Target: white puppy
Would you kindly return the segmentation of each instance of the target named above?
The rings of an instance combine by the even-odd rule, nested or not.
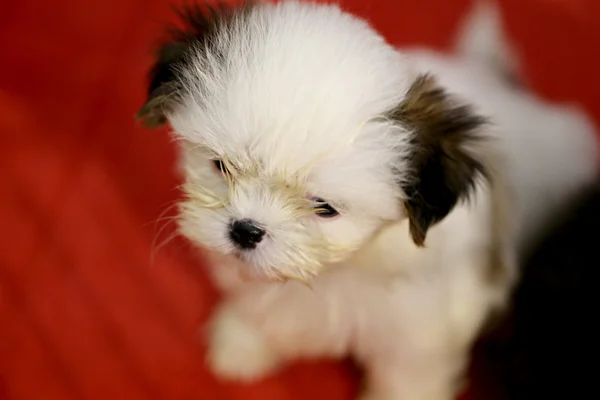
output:
[[[252,4],[237,9],[192,7],[181,12],[185,23],[161,49],[152,76],[148,101],[139,113],[149,127],[169,122],[181,147],[185,198],[180,205],[180,232],[195,243],[212,250],[214,278],[227,295],[211,324],[208,360],[213,370],[223,377],[248,380],[261,378],[290,360],[306,357],[353,357],[365,366],[367,377],[365,398],[387,400],[450,400],[457,392],[473,341],[492,311],[501,309],[516,278],[516,252],[549,212],[595,175],[596,147],[590,122],[574,109],[549,105],[507,82],[500,50],[482,51],[495,42],[498,25],[493,7],[481,6],[466,30],[459,54],[451,57],[422,50],[394,49],[364,21],[329,5],[284,1],[277,4]],[[519,223],[527,215],[528,227]]]

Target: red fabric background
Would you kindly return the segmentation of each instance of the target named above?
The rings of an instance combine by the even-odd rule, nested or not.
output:
[[[170,14],[168,0],[124,0],[82,1],[2,0],[0,10],[0,399],[261,399],[265,400],[350,399],[357,383],[348,367],[323,362],[298,365],[263,383],[250,386],[220,384],[204,369],[196,329],[206,318],[216,298],[189,251],[177,241],[150,256],[154,238],[163,241],[172,229],[164,219],[156,222],[162,212],[176,197],[172,146],[164,132],[147,132],[136,125],[133,115],[144,99],[145,74],[151,60],[147,51]],[[524,73],[537,90],[550,98],[578,100],[600,119],[600,84],[595,76],[600,69],[600,6],[596,0],[505,0],[503,4],[510,34],[518,40],[518,50],[525,61]],[[347,6],[372,20],[393,42],[447,45],[458,20],[468,5],[469,0],[345,0]]]

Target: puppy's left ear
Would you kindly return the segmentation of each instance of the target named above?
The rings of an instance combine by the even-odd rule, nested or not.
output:
[[[440,87],[431,75],[421,75],[414,81],[401,104],[390,114],[391,118],[409,129],[411,135],[409,143],[409,152],[407,156],[408,177],[401,186],[406,196],[405,204],[410,226],[410,233],[415,244],[423,247],[429,228],[447,216],[457,203],[468,198],[479,176],[488,177],[484,164],[474,150],[483,137],[478,135],[483,125],[487,123],[486,119],[476,114],[472,108],[460,102]]]

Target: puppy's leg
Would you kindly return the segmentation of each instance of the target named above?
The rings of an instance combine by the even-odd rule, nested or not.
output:
[[[401,322],[387,332],[371,333],[373,342],[378,341],[384,345],[371,347],[367,356],[363,360],[366,372],[364,390],[360,395],[360,400],[453,400],[460,388],[462,374],[467,360],[468,352],[452,343],[450,327],[445,321],[432,319],[428,323],[426,319],[439,317],[446,319],[443,315],[436,313],[416,320],[410,315],[398,315],[397,318],[406,318],[404,327]],[[427,312],[414,302],[415,309]],[[382,335],[388,338],[376,338]],[[395,341],[391,336],[395,334]]]
[[[252,381],[260,379],[276,370],[281,365],[282,359],[276,350],[272,348],[263,332],[241,317],[234,307],[224,304],[215,314],[209,328],[209,346],[207,358],[208,363],[213,372],[222,378],[239,381]]]
[[[213,371],[223,378],[251,381],[260,379],[273,372],[290,359],[326,356],[334,357],[343,355],[346,351],[348,339],[344,335],[346,329],[345,320],[338,312],[336,302],[332,294],[318,288],[311,289],[295,282],[283,284],[270,283],[249,285],[242,290],[231,294],[216,312],[209,327],[208,362]]]
[[[357,338],[357,358],[364,364],[366,371],[366,387],[361,399],[368,400],[453,400],[461,388],[464,370],[469,358],[470,349],[488,309],[490,302],[486,288],[477,283],[476,278],[470,279],[470,272],[458,270],[452,272],[457,276],[445,276],[440,270],[438,275],[411,278],[386,291],[380,290],[380,300],[372,303],[379,304],[379,309],[373,309],[370,314],[371,318],[359,327],[360,334]],[[460,277],[462,272],[466,272],[466,276]]]
[[[406,349],[405,354],[397,354],[396,359],[385,359],[373,360],[367,366],[366,386],[364,392],[360,394],[359,400],[453,400],[460,388],[460,378],[465,364],[466,354],[438,354],[434,352],[420,351],[413,349]]]

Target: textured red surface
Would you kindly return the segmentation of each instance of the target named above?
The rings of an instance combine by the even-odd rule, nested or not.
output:
[[[273,379],[251,386],[219,384],[204,368],[197,332],[217,297],[199,271],[198,261],[177,241],[152,255],[153,239],[165,240],[170,228],[157,235],[157,229],[168,221],[154,222],[176,197],[172,147],[164,132],[146,132],[136,125],[132,116],[143,101],[145,72],[150,62],[148,50],[170,12],[167,0],[40,1],[30,0],[5,0],[0,3],[0,289],[0,399],[262,399],[267,400],[350,399],[356,386],[351,369],[327,363],[296,365]],[[596,0],[508,0],[503,3],[511,34],[518,40],[525,63],[525,73],[538,91],[549,97],[579,100],[600,118],[600,85],[596,78],[600,65],[600,11]],[[469,0],[374,1],[348,0],[342,3],[371,19],[393,42],[445,45]]]

